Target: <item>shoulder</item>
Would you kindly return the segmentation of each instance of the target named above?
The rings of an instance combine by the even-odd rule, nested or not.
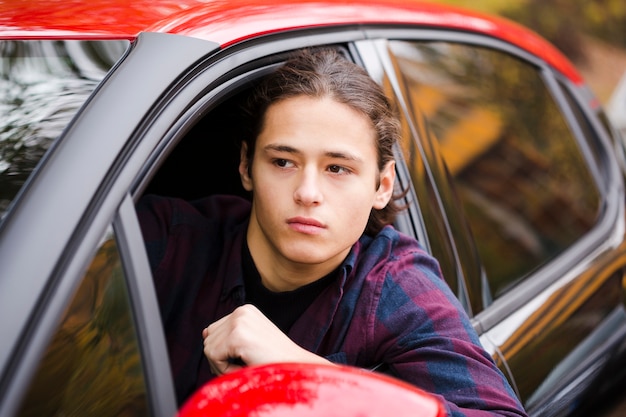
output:
[[[415,268],[431,271],[437,276],[441,276],[439,265],[436,259],[427,252],[417,240],[407,235],[400,232],[391,226],[386,226],[375,236],[364,236],[359,240],[355,246],[355,252],[359,263],[367,262],[372,267],[376,264],[383,266],[387,272],[394,272],[410,271]]]
[[[250,211],[250,204],[247,200],[231,196],[213,196],[191,202],[179,199],[150,195],[142,198],[137,204],[137,213],[152,271],[162,270],[171,276],[176,271],[183,271],[190,268],[188,264],[190,262],[199,269],[206,269],[205,265],[213,261],[227,244],[232,245],[245,229]]]
[[[153,195],[148,195],[141,198],[136,207],[139,218],[142,225],[155,222],[170,228],[187,225],[201,228],[210,224],[237,224],[246,220],[250,211],[250,202],[239,197],[223,195],[212,196],[193,201],[188,201],[176,198],[172,198]]]
[[[367,235],[363,235],[358,242],[365,250],[378,249],[376,250],[386,249],[395,253],[401,253],[407,251],[423,251],[421,244],[414,238],[402,233],[390,225],[386,225],[379,233],[374,236]]]
[[[245,228],[250,213],[250,203],[246,200],[232,196],[213,196],[190,202],[185,200],[159,196],[149,195],[142,198],[136,205],[137,213],[145,244],[154,267],[170,254],[174,252],[186,252],[190,247],[199,249],[233,237]]]
[[[458,300],[444,279],[437,259],[427,252],[417,240],[396,230],[392,226],[387,226],[374,237],[365,237],[359,241],[357,251],[357,269],[368,271],[366,280],[378,287],[379,300],[392,299],[405,299],[422,306],[441,305],[448,305],[456,309],[461,308]]]

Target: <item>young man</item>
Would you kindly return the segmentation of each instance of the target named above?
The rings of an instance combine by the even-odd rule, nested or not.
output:
[[[438,263],[413,240],[390,227],[397,209],[393,197],[395,174],[393,146],[399,135],[399,125],[381,89],[362,69],[331,50],[301,52],[268,77],[256,91],[250,106],[256,114],[252,135],[243,142],[239,170],[244,188],[252,193],[252,204],[235,197],[214,196],[193,203],[155,197],[145,198],[138,207],[158,294],[179,402],[212,377],[248,365],[282,362],[336,363],[369,368],[383,363],[395,376],[443,397],[450,415],[525,416],[522,408],[502,374],[482,347],[463,309],[441,277]]]

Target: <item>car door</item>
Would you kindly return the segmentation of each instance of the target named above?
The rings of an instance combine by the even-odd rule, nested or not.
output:
[[[517,391],[531,415],[563,415],[578,407],[598,382],[606,379],[606,364],[619,357],[616,352],[622,351],[626,318],[623,305],[624,245],[623,177],[619,169],[617,146],[609,140],[585,98],[587,91],[556,74],[539,59],[494,39],[454,33],[429,31],[380,31],[369,32],[368,36],[381,38],[374,45],[383,63],[382,78],[392,83],[398,104],[413,132],[415,142],[402,148],[406,160],[410,160],[417,151],[423,154],[439,194],[437,204],[445,217],[447,239],[453,242],[452,260],[458,262],[456,280],[465,282],[459,295],[468,299],[466,306],[485,345]],[[426,231],[431,240],[441,237],[440,227],[426,222]],[[414,185],[424,176],[409,163],[408,168]],[[444,260],[439,247],[433,246],[434,255]],[[418,195],[419,205],[430,204]],[[366,41],[359,48],[373,48]]]
[[[128,194],[132,182],[159,138],[142,135],[146,127],[161,123],[167,126],[174,122],[158,116],[161,107],[169,103],[195,62],[216,49],[213,43],[169,35],[144,34],[136,41],[102,83],[47,153],[15,199],[2,221],[0,236],[0,310],[5,318],[0,325],[0,415],[44,415],[62,412],[83,415],[95,412],[114,415],[135,409],[156,415],[172,415],[176,409],[162,331],[145,255],[132,256],[142,243],[133,243],[132,223],[124,213],[132,202]]]

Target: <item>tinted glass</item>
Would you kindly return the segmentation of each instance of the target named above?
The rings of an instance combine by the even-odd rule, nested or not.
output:
[[[107,72],[127,48],[128,42],[124,41],[0,41],[0,223],[10,204],[50,145],[59,135]]]
[[[562,252],[589,230],[598,218],[600,197],[595,183],[576,140],[536,68],[510,55],[490,49],[470,45],[438,42],[397,42],[390,43],[399,70],[410,91],[410,100],[416,111],[424,113],[436,138],[475,240],[487,277],[491,295],[497,297],[526,275]]]
[[[66,311],[58,328],[33,379],[18,416],[142,416],[148,414],[146,388],[135,328],[131,313],[128,294],[117,246],[111,232],[99,249]]]
[[[459,298],[464,301],[457,272],[453,246],[450,240],[445,221],[440,214],[440,198],[434,186],[431,173],[427,172],[424,161],[425,151],[415,140],[415,135],[411,129],[411,121],[421,136],[428,136],[427,126],[420,120],[408,120],[402,112],[399,116],[401,128],[401,135],[399,139],[400,150],[405,161],[416,197],[419,201],[420,213],[428,235],[428,242],[422,242],[423,245],[427,246],[438,260],[447,283],[456,293]],[[394,92],[386,76],[382,83],[386,94],[390,98],[396,107],[400,107],[397,96]],[[408,204],[418,204],[410,200]]]

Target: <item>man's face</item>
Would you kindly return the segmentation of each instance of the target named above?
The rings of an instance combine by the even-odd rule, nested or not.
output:
[[[250,177],[244,149],[240,170],[244,187],[253,193],[252,211],[248,233],[248,244],[262,276],[270,272],[307,271],[318,278],[336,268],[346,257],[352,245],[359,239],[365,228],[372,208],[381,209],[387,204],[392,194],[395,172],[393,162],[389,163],[381,173],[378,169],[375,130],[367,118],[346,105],[327,98],[322,99],[301,96],[277,102],[268,108],[263,129],[257,139]],[[293,287],[309,283],[297,281]]]

